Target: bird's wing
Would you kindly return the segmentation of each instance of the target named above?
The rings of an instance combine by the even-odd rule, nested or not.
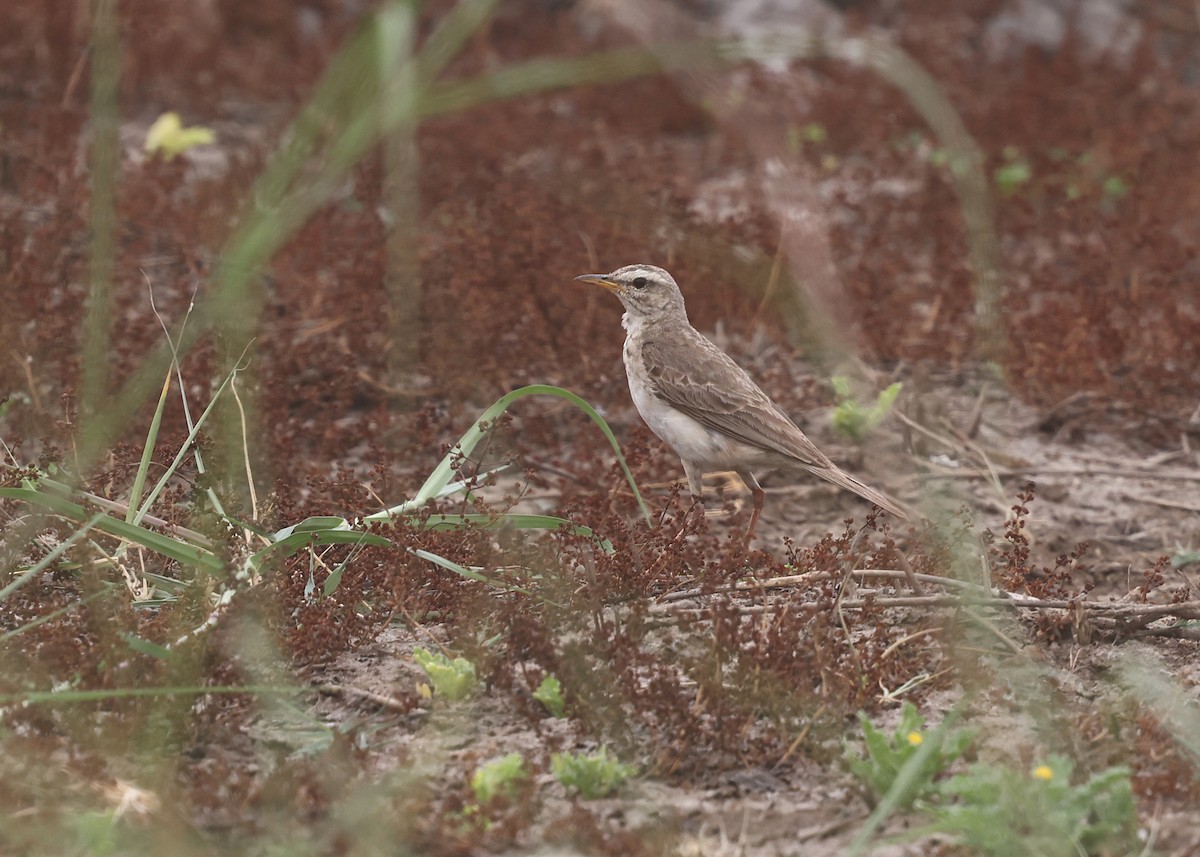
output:
[[[795,459],[797,463],[818,470],[834,467],[830,461],[772,401],[736,363],[708,340],[693,330],[683,337],[649,337],[642,345],[643,359],[656,396],[700,423],[747,445],[773,451]]]

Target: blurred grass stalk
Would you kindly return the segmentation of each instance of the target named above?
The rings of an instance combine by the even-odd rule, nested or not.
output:
[[[412,387],[420,362],[420,333],[422,326],[422,301],[419,259],[419,151],[417,145],[416,99],[418,88],[416,65],[412,60],[416,45],[417,9],[406,0],[394,0],[379,13],[379,87],[381,94],[380,113],[386,115],[394,109],[402,117],[394,129],[385,132],[383,147],[384,184],[382,193],[387,234],[385,284],[392,321],[392,337],[389,364],[389,385],[396,390]],[[389,96],[404,101],[395,108],[386,101]],[[397,399],[403,405],[411,401],[407,396]],[[395,83],[394,92],[388,81]]]
[[[1007,340],[1001,309],[1003,296],[999,245],[996,233],[994,201],[982,153],[951,102],[936,81],[918,62],[889,40],[869,36],[838,41],[830,54],[848,62],[871,68],[900,90],[932,130],[947,153],[950,173],[963,214],[970,262],[974,277],[976,356],[1003,367]]]
[[[1194,771],[1200,772],[1200,709],[1196,705],[1194,692],[1190,693],[1169,678],[1176,667],[1169,665],[1156,653],[1144,649],[1139,651],[1123,652],[1117,659],[1117,675],[1119,681],[1131,698],[1151,711],[1156,719],[1191,757]]]
[[[80,444],[83,460],[88,461],[101,454],[106,444],[95,434],[109,397],[111,298],[115,258],[116,190],[119,167],[118,100],[121,55],[118,27],[116,0],[92,0],[91,89],[90,103],[91,133],[90,173],[91,195],[89,212],[90,238],[89,271],[90,288],[84,330],[80,388],[80,412],[83,428]]]

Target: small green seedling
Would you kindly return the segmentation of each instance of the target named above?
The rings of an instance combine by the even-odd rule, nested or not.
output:
[[[520,785],[528,776],[522,756],[515,752],[486,763],[477,769],[471,777],[471,787],[477,802],[481,805],[487,805],[497,798],[510,798],[516,793]]]
[[[470,784],[475,800],[466,804],[458,815],[466,827],[464,829],[477,828],[487,830],[493,825],[493,819],[488,817],[488,809],[498,809],[497,802],[507,803],[516,796],[522,784],[527,781],[528,775],[523,758],[519,753],[514,752],[486,763],[478,768],[471,777]]]
[[[1110,205],[1124,198],[1129,192],[1129,185],[1120,175],[1111,175],[1103,180],[1101,187],[1103,202]]]
[[[844,763],[849,770],[866,788],[868,801],[874,803],[890,791],[901,769],[927,740],[937,740],[934,734],[926,731],[924,720],[912,703],[906,703],[902,708],[900,722],[890,737],[877,729],[864,714],[860,712],[866,756],[862,757],[847,744],[844,754]],[[935,791],[933,780],[962,754],[973,738],[973,734],[967,729],[955,729],[941,739],[941,745],[929,754],[911,785],[897,801],[898,807],[909,807],[917,798]]]
[[[793,153],[799,153],[808,144],[819,147],[825,143],[828,135],[825,126],[818,122],[812,122],[803,126],[789,125],[787,129],[787,143],[789,151]]]
[[[833,376],[831,382],[838,399],[832,418],[834,428],[839,432],[856,440],[861,440],[878,426],[889,413],[903,385],[898,381],[879,393],[874,404],[865,406],[853,398],[850,379],[843,376]]]
[[[534,699],[541,703],[553,717],[562,718],[565,714],[565,700],[563,696],[561,682],[555,677],[551,675],[546,675],[532,695]]]
[[[451,701],[456,701],[465,698],[474,690],[478,683],[474,664],[461,657],[451,659],[440,653],[432,653],[420,647],[415,647],[413,657],[427,674],[436,694]]]
[[[827,131],[824,125],[818,122],[810,122],[801,129],[804,141],[818,145],[825,142],[828,136]]]
[[[1004,153],[1005,163],[996,169],[994,173],[994,180],[1002,195],[1011,196],[1016,193],[1019,188],[1031,181],[1033,175],[1031,166],[1015,147],[1010,146],[1005,148]]]
[[[1171,558],[1171,566],[1174,568],[1181,568],[1196,563],[1200,563],[1200,551],[1178,548],[1176,553]]]
[[[1059,855],[1136,853],[1136,812],[1128,768],[1112,767],[1077,785],[1071,785],[1072,764],[1065,757],[1055,756],[1028,772],[1001,765],[978,762],[967,771],[952,778],[941,786],[942,804],[933,810],[938,819],[935,830],[954,836],[975,853],[996,857],[1023,857],[1030,854]]]
[[[161,154],[164,160],[170,161],[176,156],[198,146],[214,143],[217,137],[212,129],[201,126],[184,127],[178,113],[167,112],[159,116],[148,130],[144,146],[145,151],[150,155]]]
[[[606,796],[612,793],[636,772],[636,767],[621,762],[614,757],[609,757],[606,748],[591,754],[576,754],[556,753],[551,756],[551,772],[562,785],[577,792],[587,800]]]

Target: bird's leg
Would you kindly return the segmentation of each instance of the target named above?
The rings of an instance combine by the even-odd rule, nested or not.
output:
[[[757,522],[765,502],[765,493],[750,470],[742,468],[736,471],[738,475],[750,490],[752,494],[753,509],[745,537],[746,546],[749,547],[754,535]]]
[[[689,489],[693,500],[693,511],[698,504],[702,518],[706,514],[703,499],[703,471],[696,465],[685,460],[682,462],[687,480]]]

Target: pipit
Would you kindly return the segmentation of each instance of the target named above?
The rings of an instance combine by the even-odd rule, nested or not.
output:
[[[848,474],[834,465],[731,358],[691,326],[679,286],[667,271],[650,265],[636,263],[605,274],[583,274],[575,280],[600,285],[616,294],[626,310],[622,322],[627,334],[622,353],[631,395],[637,409],[649,428],[680,457],[692,495],[702,501],[702,477],[706,472],[735,471],[753,494],[753,510],[745,538],[751,539],[766,497],[752,472],[758,468],[804,470],[852,492],[902,518],[907,516],[897,502]]]

